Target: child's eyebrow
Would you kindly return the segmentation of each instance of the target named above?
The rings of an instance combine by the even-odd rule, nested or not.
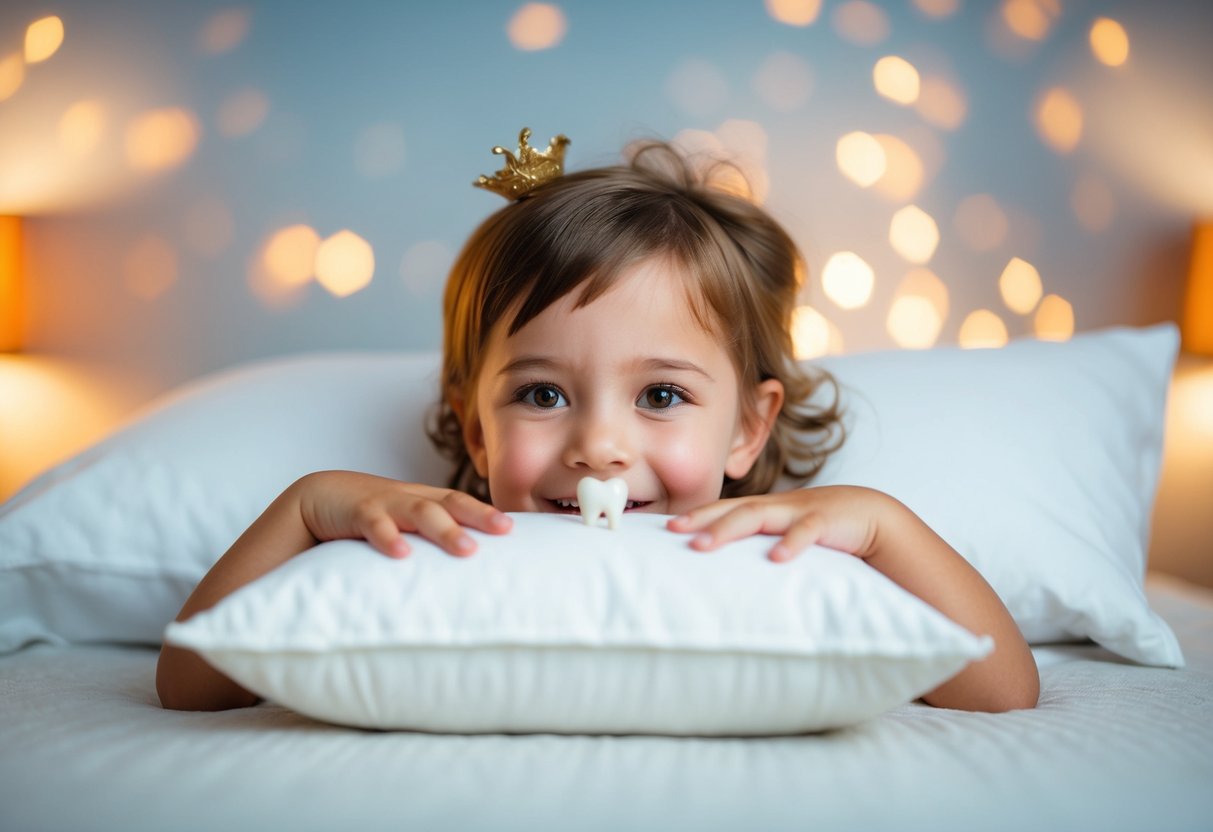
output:
[[[680,371],[691,372],[702,376],[711,383],[715,381],[711,374],[694,362],[687,360],[663,357],[649,357],[630,362],[630,367],[641,372],[659,372]],[[560,362],[547,357],[526,355],[515,359],[506,364],[497,374],[503,376],[526,371],[552,371],[560,368]]]
[[[686,371],[695,373],[702,376],[709,381],[716,381],[707,371],[693,362],[687,360],[659,357],[654,357],[638,360],[637,365],[641,370],[654,372],[665,371]]]

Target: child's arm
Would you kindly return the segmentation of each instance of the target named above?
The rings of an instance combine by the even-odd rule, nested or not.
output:
[[[1033,656],[1008,610],[982,576],[960,555],[902,503],[881,492],[859,487],[834,486],[718,501],[671,520],[668,527],[675,532],[699,532],[690,545],[705,552],[733,540],[759,533],[783,536],[771,550],[771,560],[789,560],[810,545],[817,544],[853,553],[972,633],[992,635],[996,648],[988,658],[971,664],[952,679],[922,697],[930,704],[942,707],[995,712],[1036,706],[1039,692],[1039,676]]]
[[[507,532],[512,524],[508,516],[466,494],[452,490],[405,483],[355,472],[329,471],[303,476],[278,497],[209,571],[184,604],[176,620],[180,621],[212,606],[232,592],[322,541],[347,538],[363,538],[389,557],[405,557],[410,550],[400,531],[414,531],[437,543],[453,555],[469,555],[476,549],[474,541],[462,530],[465,526],[493,533]],[[257,697],[208,665],[197,653],[165,644],[157,665],[156,686],[163,707],[182,710],[216,710],[254,705]]]

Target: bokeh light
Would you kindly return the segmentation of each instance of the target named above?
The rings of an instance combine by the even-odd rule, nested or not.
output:
[[[866,305],[870,300],[875,280],[874,272],[870,265],[854,252],[845,251],[833,254],[827,261],[822,271],[822,287],[827,297],[842,309],[854,309]]]
[[[1110,67],[1122,66],[1128,59],[1130,51],[1130,45],[1127,33],[1122,25],[1116,21],[1105,17],[1100,17],[1094,21],[1090,30],[1089,39],[1092,51],[1097,60]]]
[[[59,17],[51,15],[33,22],[27,27],[24,43],[24,59],[27,64],[39,63],[48,59],[56,53],[64,41],[64,27],[62,21]]]
[[[1010,31],[1027,40],[1040,41],[1047,37],[1054,21],[1060,14],[1060,6],[1058,0],[1004,0],[1002,7],[1002,19]]]
[[[1036,336],[1042,340],[1063,341],[1070,339],[1074,332],[1074,317],[1072,305],[1066,300],[1055,294],[1049,294],[1042,299],[1034,317],[1034,331]]]
[[[772,54],[764,60],[752,79],[752,88],[763,102],[778,112],[792,112],[801,108],[808,100],[813,90],[814,80],[812,70],[803,58],[788,52],[779,51]]]
[[[832,19],[836,31],[843,39],[860,46],[874,46],[885,40],[890,34],[890,24],[886,12],[879,6],[866,0],[847,0],[835,9]]]
[[[1073,150],[1081,138],[1083,126],[1083,116],[1081,107],[1073,96],[1063,88],[1056,87],[1046,91],[1038,100],[1035,112],[1035,123],[1039,134],[1048,146],[1060,153],[1068,153]]]
[[[793,26],[802,27],[812,24],[818,17],[821,7],[821,0],[764,0],[765,6],[770,16],[778,22]]]
[[[15,52],[0,59],[0,101],[4,101],[16,93],[23,83],[24,78],[25,64],[21,54]]]
[[[886,171],[887,161],[883,147],[876,138],[865,132],[855,131],[840,138],[836,146],[836,162],[841,173],[860,187],[869,187],[881,178]]]
[[[315,264],[315,275],[317,282],[336,297],[344,298],[366,287],[371,282],[374,272],[374,251],[367,241],[350,230],[343,230],[322,241],[316,251]]]
[[[507,35],[513,47],[525,51],[538,51],[554,47],[562,40],[567,30],[567,22],[563,11],[555,5],[544,3],[526,3],[512,16],[507,25]]]
[[[889,55],[879,59],[873,67],[873,81],[877,93],[889,100],[904,106],[912,105],[918,100],[920,89],[920,78],[917,69],[910,63],[899,56]]]
[[[269,109],[269,102],[264,93],[256,89],[248,88],[229,95],[220,104],[217,120],[219,133],[229,139],[248,135],[256,131],[265,122]]]
[[[197,44],[200,52],[210,55],[217,55],[232,51],[244,41],[250,29],[250,16],[248,11],[241,9],[225,9],[212,15],[199,33]]]
[[[958,336],[958,341],[961,347],[970,349],[977,348],[995,348],[1004,346],[1008,340],[1008,332],[1006,326],[1000,317],[992,311],[985,309],[979,309],[970,313],[962,323]]]
[[[931,270],[923,267],[917,267],[908,272],[898,286],[896,292],[896,296],[914,296],[924,298],[932,305],[942,322],[948,318],[950,307],[949,290],[944,282]]]
[[[958,9],[960,4],[960,0],[913,0],[914,4],[920,11],[928,16],[935,18],[943,18],[953,15]]]
[[[995,249],[1005,242],[1009,229],[1009,222],[1006,214],[993,195],[981,193],[968,196],[959,203],[953,221],[953,226],[961,240],[973,251],[982,252]]]
[[[57,129],[59,145],[69,156],[77,158],[85,157],[95,150],[103,138],[106,127],[106,118],[104,109],[100,101],[93,99],[85,99],[72,104],[60,118]]]
[[[799,360],[813,359],[830,354],[837,354],[843,352],[843,340],[840,330],[810,305],[800,305],[793,310],[791,321],[791,331],[795,358]]]
[[[163,295],[178,279],[178,257],[176,249],[167,241],[159,236],[149,235],[140,239],[123,258],[121,265],[123,284],[129,293],[145,301],[151,301]]]
[[[1070,203],[1076,217],[1083,227],[1093,233],[1101,232],[1110,226],[1116,215],[1116,203],[1111,190],[1103,179],[1088,173],[1078,180],[1071,192]]]
[[[915,205],[909,205],[895,212],[890,224],[889,240],[894,249],[903,257],[912,263],[925,264],[932,258],[940,240],[938,225],[930,215]]]
[[[125,138],[126,157],[131,167],[137,170],[152,172],[166,170],[179,166],[191,155],[197,144],[200,132],[197,120],[189,111],[179,108],[164,108],[146,112],[134,119],[127,128]]]
[[[886,326],[888,332],[898,346],[908,349],[928,349],[936,343],[943,322],[934,306],[926,298],[915,295],[902,295],[895,298],[887,317]]]
[[[1043,289],[1039,272],[1033,265],[1018,257],[1013,257],[1004,269],[999,279],[999,290],[1004,302],[1012,311],[1022,315],[1030,313],[1041,299]]]
[[[307,283],[314,276],[316,256],[320,241],[317,232],[308,225],[298,224],[283,228],[271,235],[264,248],[261,259],[266,273],[277,286],[284,287],[296,287]]]
[[[924,120],[936,127],[949,131],[958,129],[964,122],[967,116],[968,104],[964,95],[957,85],[942,77],[936,76],[928,76],[921,79],[918,98],[915,103],[915,109]]]
[[[873,189],[893,202],[902,203],[914,198],[920,192],[925,180],[924,164],[916,151],[898,137],[887,134],[878,134],[874,136],[884,152],[886,162],[884,172],[873,185]]]
[[[728,100],[730,92],[727,77],[709,61],[691,58],[680,63],[666,79],[664,89],[673,104],[681,111],[688,115],[700,117],[707,116],[721,109]]]

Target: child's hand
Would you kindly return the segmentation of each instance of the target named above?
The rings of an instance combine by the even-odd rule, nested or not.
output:
[[[456,556],[471,555],[476,549],[476,542],[464,531],[464,527],[497,534],[506,533],[513,524],[507,515],[467,494],[454,490],[401,482],[371,475],[346,471],[326,471],[308,475],[301,480],[300,513],[308,530],[319,541],[354,538],[365,539],[378,550],[391,557],[403,558],[411,551],[401,532],[416,532]]]
[[[818,544],[866,558],[875,551],[880,519],[896,501],[884,493],[866,488],[846,486],[825,486],[778,493],[721,500],[695,509],[668,522],[669,530],[682,533],[698,532],[689,545],[697,550],[709,551],[731,541],[757,534],[778,535],[782,538],[770,551],[769,559],[780,562],[790,560],[811,545]]]

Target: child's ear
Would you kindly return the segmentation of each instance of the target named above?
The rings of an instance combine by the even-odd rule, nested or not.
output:
[[[782,383],[776,379],[768,379],[758,384],[754,392],[754,407],[752,412],[740,420],[736,436],[726,461],[725,474],[732,479],[740,479],[748,473],[767,443],[770,433],[783,405],[785,393]]]
[[[457,396],[452,396],[450,400],[451,407],[460,423],[465,446],[477,474],[483,479],[487,479],[487,453],[484,441],[482,428],[479,419],[474,416],[468,418],[463,399]]]

